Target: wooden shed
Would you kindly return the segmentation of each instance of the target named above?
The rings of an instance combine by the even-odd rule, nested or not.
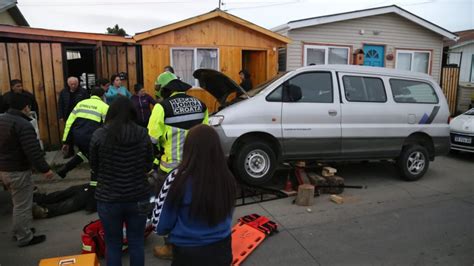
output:
[[[133,39],[113,35],[50,30],[16,26],[0,25],[0,89],[2,94],[10,90],[9,81],[13,79],[22,79],[24,88],[34,94],[39,106],[39,123],[40,135],[47,148],[58,147],[62,136],[63,126],[59,122],[57,116],[57,101],[60,91],[64,88],[67,77],[72,76],[79,76],[86,87],[93,84],[95,78],[109,78],[111,74],[119,72],[128,72],[128,79],[125,84],[129,88],[135,84],[140,77],[141,63],[136,61],[142,57],[136,55],[140,52],[136,47]]]
[[[170,65],[174,68],[177,75],[184,81],[189,83],[195,87],[198,87],[198,83],[192,76],[193,71],[200,68],[208,68],[221,71],[239,83],[239,70],[244,69],[250,72],[253,85],[255,86],[276,75],[278,71],[278,48],[285,47],[290,42],[288,38],[217,9],[211,12],[137,34],[133,37],[142,48],[144,84],[147,91],[152,94],[154,93],[154,84],[157,77],[162,72],[165,66]],[[217,103],[211,96],[199,88],[193,88],[189,94],[196,96],[205,102],[211,111],[217,110]]]

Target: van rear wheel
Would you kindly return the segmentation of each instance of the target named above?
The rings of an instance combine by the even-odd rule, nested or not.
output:
[[[420,179],[425,174],[428,169],[429,165],[429,157],[428,152],[426,148],[420,145],[412,145],[410,146],[404,147],[397,161],[398,168],[403,179],[407,181],[415,181]]]
[[[277,161],[275,153],[271,147],[265,142],[255,142],[257,141],[244,144],[237,152],[234,158],[233,165],[234,174],[247,184],[254,185],[260,185],[265,183],[271,179],[276,168]]]

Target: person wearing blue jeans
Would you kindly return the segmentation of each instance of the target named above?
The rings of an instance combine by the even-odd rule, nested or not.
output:
[[[118,97],[109,107],[105,120],[105,125],[94,132],[89,149],[89,158],[92,174],[97,180],[95,195],[97,202],[97,211],[105,229],[106,261],[107,266],[121,266],[122,256],[123,224],[125,224],[131,266],[144,266],[144,233],[147,215],[151,211],[149,199],[150,189],[146,174],[151,170],[153,162],[153,147],[146,128],[139,126],[136,122],[137,117],[135,108],[131,100],[124,97]]]

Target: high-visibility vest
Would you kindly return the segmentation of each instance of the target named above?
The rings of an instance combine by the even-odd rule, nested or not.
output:
[[[76,119],[80,118],[90,120],[99,123],[103,123],[109,107],[105,102],[103,102],[101,98],[97,96],[91,96],[91,98],[80,101],[74,108],[68,118],[65,125],[63,137],[63,142],[66,141],[71,128],[74,123]]]
[[[197,99],[182,92],[174,92],[171,96],[160,103],[154,106],[149,122],[148,127],[150,137],[153,143],[157,145],[159,149],[163,151],[159,164],[161,170],[167,173],[176,168],[181,160],[184,142],[189,129],[198,124],[208,124],[208,110],[204,103]]]

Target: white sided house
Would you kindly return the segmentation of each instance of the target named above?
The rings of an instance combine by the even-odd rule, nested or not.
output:
[[[457,64],[460,68],[460,82],[474,83],[474,29],[470,30],[463,31],[455,33],[461,38],[456,42],[449,41],[445,43],[449,47],[448,54],[448,64]]]
[[[292,21],[272,29],[277,32],[294,40],[286,49],[279,49],[280,56],[279,65],[281,71],[292,70],[303,66],[323,64],[351,64],[394,68],[430,74],[436,81],[440,81],[441,64],[443,48],[443,38],[457,40],[457,35],[415,15],[397,6],[388,6]]]

